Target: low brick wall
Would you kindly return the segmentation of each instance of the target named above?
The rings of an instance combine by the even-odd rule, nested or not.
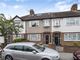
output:
[[[68,52],[71,53],[80,48],[80,47],[74,46],[64,46],[64,52]]]

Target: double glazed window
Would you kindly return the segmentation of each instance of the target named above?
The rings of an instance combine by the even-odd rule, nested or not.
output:
[[[29,27],[38,27],[39,25],[39,21],[29,21]]]
[[[22,25],[22,23],[21,19],[17,18],[15,19],[14,20],[14,24],[17,25]]]
[[[20,20],[15,20],[15,22],[14,23],[19,25],[21,22]]]
[[[53,26],[55,27],[59,27],[60,25],[60,19],[54,19],[53,22]]]
[[[17,33],[16,38],[24,38],[24,35],[22,34],[18,34]]]
[[[80,33],[65,33],[64,36],[64,41],[80,41]]]
[[[50,26],[50,20],[43,20],[44,27],[45,26]]]
[[[41,34],[28,34],[28,38],[27,36],[28,40],[33,41],[40,41],[41,39]]]
[[[77,18],[67,18],[66,21],[66,25],[72,26],[73,25],[80,25],[80,20]]]

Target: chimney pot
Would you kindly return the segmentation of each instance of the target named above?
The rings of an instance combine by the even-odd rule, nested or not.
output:
[[[77,10],[77,4],[73,4],[71,8],[71,10],[72,12],[76,12]]]
[[[33,9],[30,9],[30,15],[34,15],[35,14]]]

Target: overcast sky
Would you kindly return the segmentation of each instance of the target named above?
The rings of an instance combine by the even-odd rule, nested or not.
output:
[[[77,3],[78,5],[78,9],[80,9],[80,0],[78,0],[78,3],[77,0],[0,0],[0,13],[1,13],[5,14],[7,18],[11,16],[12,17],[16,16],[14,15],[23,16],[29,14],[29,10],[32,9],[34,9],[35,13],[40,13],[51,12],[55,12],[66,11],[70,10],[71,7],[73,3]]]

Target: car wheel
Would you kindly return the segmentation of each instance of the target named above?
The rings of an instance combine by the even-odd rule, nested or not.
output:
[[[10,56],[8,54],[5,58],[5,60],[12,60],[14,59]]]
[[[43,58],[45,59],[41,59],[44,60],[51,60],[47,58]]]

